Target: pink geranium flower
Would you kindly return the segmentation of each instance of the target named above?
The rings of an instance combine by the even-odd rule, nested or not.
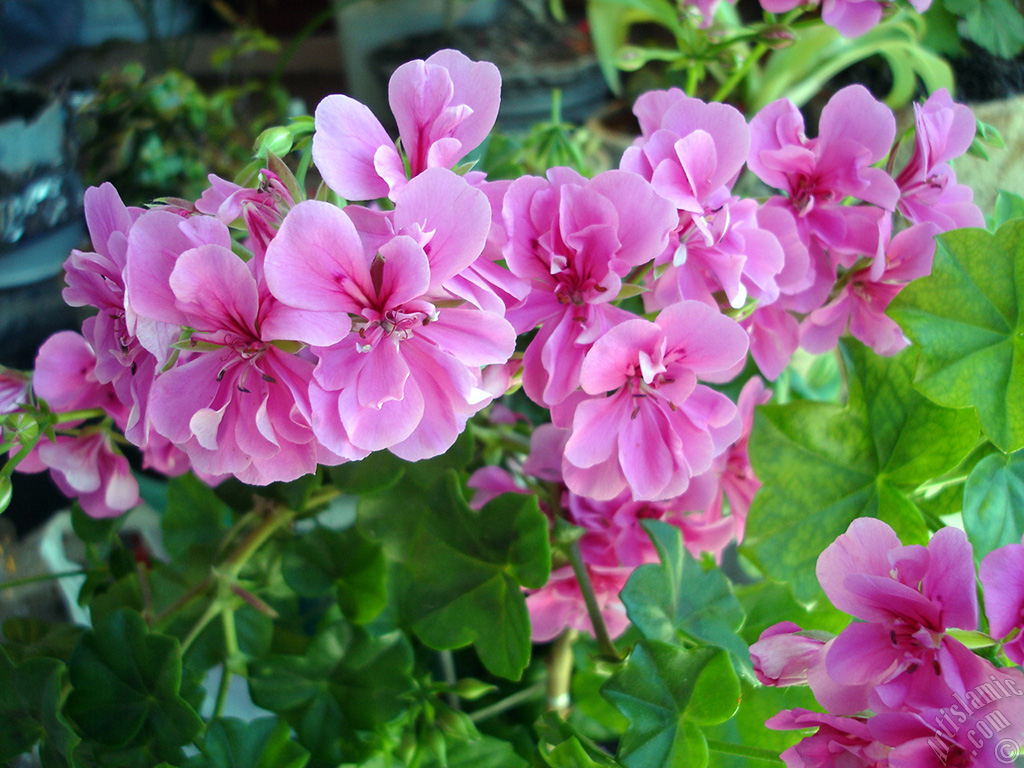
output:
[[[598,499],[610,499],[629,488],[635,500],[658,500],[674,498],[685,491],[692,477],[710,470],[713,460],[739,437],[741,427],[735,405],[726,397],[697,382],[698,377],[713,381],[728,380],[747,352],[747,336],[737,324],[701,302],[683,301],[662,311],[654,323],[636,318],[622,323],[599,338],[583,362],[580,378],[583,391],[592,396],[575,407],[571,436],[566,446],[563,471],[567,484],[576,493]]]
[[[791,710],[785,710],[767,720],[765,726],[777,730],[796,730],[817,727],[817,731],[783,752],[781,758],[789,768],[885,768],[889,768],[888,756],[891,749],[875,738],[862,718],[842,717],[796,708]]]
[[[517,277],[530,282],[532,290],[521,306],[509,311],[508,316],[521,334],[541,323],[541,329],[525,351],[523,381],[526,394],[542,406],[560,403],[578,388],[582,360],[595,341],[609,328],[634,316],[612,305],[622,286],[622,280],[631,270],[654,259],[665,247],[678,219],[675,209],[639,176],[623,171],[608,171],[589,181],[568,168],[551,168],[546,179],[527,176],[514,181],[504,199],[504,217],[508,235],[505,254],[508,267]]]
[[[899,326],[884,313],[894,297],[912,280],[929,274],[936,246],[934,237],[939,231],[935,224],[928,222],[911,226],[890,239],[891,217],[885,216],[881,222],[878,254],[873,256],[872,263],[847,275],[845,285],[828,304],[813,311],[804,320],[801,326],[801,346],[813,353],[821,353],[833,349],[847,327],[854,337],[881,355],[894,355],[909,344]]]
[[[328,454],[319,450],[309,423],[308,387],[313,368],[312,362],[285,351],[271,342],[294,339],[298,327],[307,335],[335,331],[290,312],[266,294],[262,294],[249,266],[228,249],[217,245],[206,245],[186,251],[177,258],[167,283],[174,300],[174,310],[193,331],[190,351],[172,368],[158,376],[153,387],[151,407],[152,427],[186,452],[196,470],[211,475],[231,474],[252,485],[291,480],[313,471],[319,459],[329,461]]]
[[[967,106],[954,103],[946,89],[941,89],[930,95],[923,105],[915,103],[915,142],[913,154],[895,179],[902,193],[898,208],[912,223],[932,222],[942,231],[966,227],[985,227],[984,217],[977,205],[972,202],[974,192],[966,185],[959,184],[949,162],[967,152],[973,140],[976,126],[975,117]]]
[[[404,63],[392,75],[389,85],[389,102],[399,128],[401,144],[408,162],[409,179],[429,168],[450,168],[481,143],[493,127],[500,99],[501,77],[496,66],[488,62],[474,62],[458,51],[442,50],[425,59]],[[366,106],[345,95],[332,95],[321,101],[316,110],[313,149],[314,162],[329,187],[346,199],[367,200],[394,196],[407,182],[406,168],[396,146],[378,120]]]
[[[514,351],[515,332],[499,314],[453,305],[442,284],[478,258],[491,221],[485,199],[474,222],[471,208],[451,207],[443,218],[418,217],[416,210],[436,212],[447,188],[440,178],[456,180],[460,190],[480,194],[445,170],[438,169],[424,174],[400,192],[393,218],[387,221],[392,233],[364,240],[346,213],[328,204],[310,200],[293,207],[268,251],[266,270],[271,291],[284,303],[323,318],[337,318],[337,333],[317,341],[298,331],[297,339],[312,344],[319,361],[310,387],[313,425],[320,440],[330,449],[342,454],[351,444],[362,452],[387,448],[405,459],[416,460],[441,453],[450,447],[469,419],[495,396],[483,389],[481,370],[484,365],[505,363]],[[423,184],[428,190],[436,174],[441,194],[432,202],[418,191]]]

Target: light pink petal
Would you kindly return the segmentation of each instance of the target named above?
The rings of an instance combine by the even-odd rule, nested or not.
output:
[[[381,404],[380,408],[364,407],[359,404],[356,393],[352,387],[342,391],[338,397],[338,407],[342,422],[349,439],[355,447],[372,451],[388,448],[407,438],[423,418],[425,411],[425,401],[420,389],[414,380],[408,379],[405,384],[402,399],[389,400]]]
[[[618,451],[619,461],[635,500],[656,500],[670,497],[677,494],[665,495],[664,490],[672,478],[673,473],[679,471],[671,451],[671,445],[675,438],[660,409],[652,404],[639,404],[629,418],[620,420],[621,430],[618,437]]]
[[[565,446],[565,460],[571,464],[582,469],[595,466],[613,456],[616,449],[616,438],[625,421],[629,418],[630,404],[620,396],[591,398],[580,403],[575,410],[572,432]]]
[[[439,319],[417,328],[417,335],[428,340],[466,365],[475,366],[504,363],[510,358],[515,349],[516,334],[507,320],[493,313],[465,308],[444,308],[439,311]]]
[[[398,157],[390,137],[367,106],[345,95],[331,95],[322,100],[316,109],[312,152],[317,169],[330,188],[343,197],[352,200],[369,200],[388,196],[389,185],[377,173],[374,162],[375,153],[382,147],[388,148]]]
[[[639,366],[638,353],[642,351],[653,352],[663,337],[663,331],[657,324],[637,318],[617,325],[597,340],[584,360],[580,373],[580,383],[586,393],[595,395],[615,390],[624,385]]]
[[[351,319],[348,314],[297,309],[276,301],[259,324],[260,338],[264,341],[303,341],[314,346],[327,347],[340,341],[351,331]]]
[[[655,192],[652,186],[637,175],[624,171],[611,170],[598,175],[591,182],[591,188],[609,200],[614,207],[618,219],[617,236],[621,245],[615,256],[631,266],[643,264],[659,255],[668,244],[668,235],[675,227],[678,222],[677,214],[672,205]]]
[[[380,409],[385,402],[402,399],[409,373],[409,369],[399,350],[399,345],[396,341],[386,337],[365,353],[366,360],[356,379],[356,400],[360,407],[366,409]]]
[[[735,321],[701,302],[688,300],[671,305],[659,313],[656,323],[663,329],[666,336],[668,350],[681,350],[682,354],[678,359],[680,364],[693,371],[704,381],[720,381],[724,375],[731,379],[732,369],[746,354],[749,343],[748,336]]]
[[[865,87],[860,85],[850,85],[838,91],[823,108],[819,124],[819,140],[823,146],[844,139],[849,139],[866,148],[870,154],[868,164],[872,164],[883,158],[890,150],[895,134],[896,125],[894,116],[889,107],[875,99]],[[853,3],[861,6],[876,5],[873,3]]]
[[[471,108],[471,113],[459,123],[453,132],[453,137],[460,142],[463,154],[458,159],[481,144],[490,132],[498,113],[501,89],[501,73],[493,63],[484,61],[474,62],[457,50],[446,49],[429,56],[425,63],[444,67],[448,71],[453,87],[453,102],[466,105]]]
[[[469,185],[464,179],[444,168],[432,168],[411,180],[395,198],[394,222],[396,230],[404,231],[416,224],[431,237],[424,247],[428,257],[431,272],[430,287],[435,288],[474,262],[483,250],[491,224],[491,209],[485,194]]]
[[[266,279],[272,293],[284,303],[300,309],[357,313],[370,302],[368,297],[373,294],[368,263],[361,242],[351,221],[345,213],[333,205],[318,201],[304,201],[292,208],[268,248],[265,263]]]
[[[201,331],[218,330],[232,330],[242,338],[254,337],[259,298],[255,280],[245,263],[230,250],[216,245],[205,245],[184,252],[177,261],[169,279],[169,285],[174,293],[177,305],[189,325]]]

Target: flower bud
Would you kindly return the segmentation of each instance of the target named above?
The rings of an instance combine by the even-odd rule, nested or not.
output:
[[[784,687],[796,685],[808,685],[808,668],[815,663],[826,640],[814,635],[818,633],[805,632],[793,622],[781,622],[763,631],[759,640],[750,647],[750,653],[755,675],[762,684],[775,687]]]

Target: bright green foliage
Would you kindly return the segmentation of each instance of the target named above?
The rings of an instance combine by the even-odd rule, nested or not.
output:
[[[707,763],[708,755],[706,740],[699,726],[723,722],[731,717],[739,705],[739,682],[725,653],[719,649],[703,648],[688,650],[655,640],[643,640],[635,646],[624,667],[613,675],[603,688],[603,693],[631,722],[620,742],[617,758],[626,768],[654,768],[683,765],[701,768]]]
[[[291,739],[289,726],[285,721],[267,717],[245,722],[232,718],[214,720],[205,732],[201,747],[201,753],[185,762],[182,768],[303,768],[309,760],[309,752]]]
[[[985,435],[1006,454],[1024,447],[1024,316],[1019,308],[1024,297],[1024,219],[1006,222],[994,235],[979,229],[956,230],[939,236],[932,274],[912,283],[894,299],[890,313],[921,351],[914,383],[925,396],[949,408],[976,408]]]
[[[622,591],[622,598],[631,620],[646,638],[676,644],[681,637],[720,647],[730,651],[741,667],[748,666],[747,647],[737,633],[743,622],[743,611],[732,590],[731,583],[719,569],[705,570],[683,547],[681,533],[677,527],[658,521],[645,521],[644,525],[659,552],[661,564],[647,564],[636,569]]]
[[[975,466],[968,479],[964,491],[963,518],[964,528],[973,546],[975,560],[979,561],[992,550],[1008,544],[1019,544],[1024,526],[1024,455],[1017,453],[1009,456],[994,454],[983,459]]]
[[[40,744],[40,757],[44,766],[54,768],[74,765],[72,753],[79,740],[60,710],[59,706],[64,674],[64,663],[52,658],[30,658],[17,665],[11,661],[4,649],[0,646],[0,763],[9,764],[14,758]]]
[[[905,543],[923,543],[928,532],[923,517],[908,495],[921,485],[955,467],[973,449],[978,435],[976,421],[970,411],[945,409],[920,396],[911,385],[914,348],[892,359],[873,356],[861,344],[851,343],[847,348],[849,398],[846,406],[805,401],[759,407],[750,443],[750,455],[754,470],[763,484],[749,512],[744,549],[770,578],[791,583],[796,598],[807,601],[820,593],[814,569],[819,554],[859,516],[874,516],[890,524]]]
[[[300,743],[313,754],[313,765],[336,765],[343,762],[364,760],[387,744],[389,725],[404,717],[409,703],[402,697],[412,690],[412,649],[406,637],[399,631],[376,637],[343,621],[327,625],[315,636],[302,654],[267,656],[253,663],[250,669],[250,691],[255,704],[284,716],[296,731]]]
[[[157,758],[172,760],[179,754],[179,747],[193,739],[202,727],[202,721],[181,696],[181,661],[178,641],[170,636],[150,633],[140,615],[127,610],[119,610],[109,615],[83,636],[69,662],[69,673],[72,689],[67,701],[67,712],[84,736],[94,742],[114,748],[146,747]]]

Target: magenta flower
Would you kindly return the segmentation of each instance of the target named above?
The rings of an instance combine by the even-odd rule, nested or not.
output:
[[[895,179],[902,193],[898,208],[912,223],[933,222],[943,231],[966,227],[985,227],[984,218],[979,208],[972,202],[973,192],[968,186],[957,183],[955,174],[949,164],[951,160],[964,154],[969,148],[974,138],[976,122],[971,110],[964,105],[954,103],[945,88],[934,93],[921,105],[915,103],[915,144],[913,154]]]
[[[563,473],[571,491],[597,499],[611,499],[629,487],[634,500],[664,500],[680,495],[688,487],[690,478],[710,470],[713,459],[739,437],[741,426],[735,405],[726,397],[696,382],[698,377],[713,381],[728,380],[747,353],[747,337],[740,327],[714,309],[696,301],[685,301],[663,310],[654,323],[635,318],[611,329],[596,342],[583,363],[580,378],[583,391],[592,396],[575,407],[572,435],[566,445]]]
[[[890,527],[875,518],[859,518],[820,555],[816,573],[825,592],[835,607],[864,621],[847,626],[834,641],[826,656],[827,675],[840,684],[873,688],[885,706],[895,708],[903,702],[917,703],[937,700],[950,691],[962,691],[966,660],[977,658],[961,644],[944,633],[949,628],[976,629],[978,617],[971,546],[962,530],[946,527],[935,533],[927,546],[903,546]]]
[[[882,221],[879,243],[880,255],[875,256],[871,264],[848,275],[844,286],[832,301],[810,313],[801,324],[801,346],[813,353],[821,353],[833,349],[847,326],[852,335],[880,355],[894,355],[909,344],[899,326],[884,313],[894,297],[912,280],[930,273],[938,227],[930,222],[915,225],[900,232],[890,240],[891,218],[887,215]]]
[[[765,726],[777,730],[799,730],[817,726],[818,730],[781,754],[781,758],[789,768],[889,768],[889,748],[874,737],[863,719],[837,716],[797,708],[790,710],[785,710],[767,720]]]
[[[470,417],[495,396],[483,388],[482,366],[505,363],[514,351],[515,333],[501,315],[474,309],[437,305],[452,296],[443,291],[443,282],[477,259],[490,224],[489,206],[483,200],[478,222],[466,215],[473,209],[450,208],[448,216],[433,226],[413,215],[420,201],[426,205],[414,181],[399,194],[392,224],[405,233],[364,243],[346,212],[328,204],[308,200],[292,209],[270,247],[266,265],[269,287],[280,300],[313,316],[336,319],[338,332],[317,341],[298,331],[296,338],[312,344],[319,360],[310,389],[313,428],[325,446],[342,455],[350,445],[363,452],[386,448],[412,461],[441,453],[450,447]],[[438,169],[422,175],[424,185],[431,184],[432,174],[451,175]],[[429,204],[437,208],[445,194]],[[414,195],[407,210],[405,194]],[[463,181],[462,189],[475,192]]]
[[[411,178],[432,167],[450,168],[481,143],[493,127],[500,99],[501,77],[496,66],[488,62],[474,62],[458,51],[442,50],[425,59],[405,63],[392,74],[389,86],[389,102],[397,123]],[[343,94],[325,97],[316,108],[313,154],[315,164],[330,188],[343,197],[352,200],[367,200],[394,196],[407,182],[403,159],[382,125],[366,106]]]
[[[991,635],[996,638],[1005,638],[1015,629],[1020,630],[1013,639],[1003,644],[1003,649],[1009,659],[1019,665],[1024,663],[1024,544],[1010,544],[992,551],[983,558],[979,568],[979,575],[983,587],[985,612]]]
[[[750,140],[748,125],[740,112],[731,106],[687,97],[680,89],[647,92],[637,100],[634,110],[639,118],[643,135],[623,155],[621,167],[645,177],[657,191],[677,208],[679,216],[670,268],[658,279],[655,302],[659,308],[684,298],[714,303],[713,294],[723,290],[732,306],[742,306],[749,296],[771,302],[779,292],[774,278],[782,270],[784,255],[775,237],[758,225],[756,202],[733,197],[731,188],[746,162]]]
[[[891,0],[820,0],[821,6],[822,20],[848,38],[859,37],[873,28],[881,21],[884,9],[892,5]],[[758,0],[765,10],[775,13],[785,13],[800,5],[807,4],[804,0]],[[923,13],[931,4],[931,0],[910,0],[911,4],[919,13]]]
[[[632,269],[646,263],[662,252],[678,219],[675,209],[639,176],[623,171],[607,171],[588,181],[568,168],[551,168],[546,179],[527,176],[514,181],[504,199],[504,217],[509,239],[504,252],[509,270],[533,286],[523,305],[508,312],[509,318],[521,334],[541,323],[541,329],[525,351],[523,383],[526,394],[539,404],[552,405],[563,401],[578,388],[582,360],[597,338],[613,326],[634,316],[609,304],[618,296],[624,278]]]
[[[870,167],[888,154],[895,135],[895,119],[888,107],[874,99],[863,86],[853,85],[842,89],[832,97],[822,110],[818,138],[808,139],[804,133],[804,119],[794,104],[785,98],[771,103],[758,112],[750,122],[751,148],[748,163],[750,169],[768,185],[786,192],[790,204],[809,232],[834,249],[862,251],[862,243],[858,238],[858,207],[841,205],[844,199],[851,196],[892,211],[899,198],[899,187],[884,170]]]

